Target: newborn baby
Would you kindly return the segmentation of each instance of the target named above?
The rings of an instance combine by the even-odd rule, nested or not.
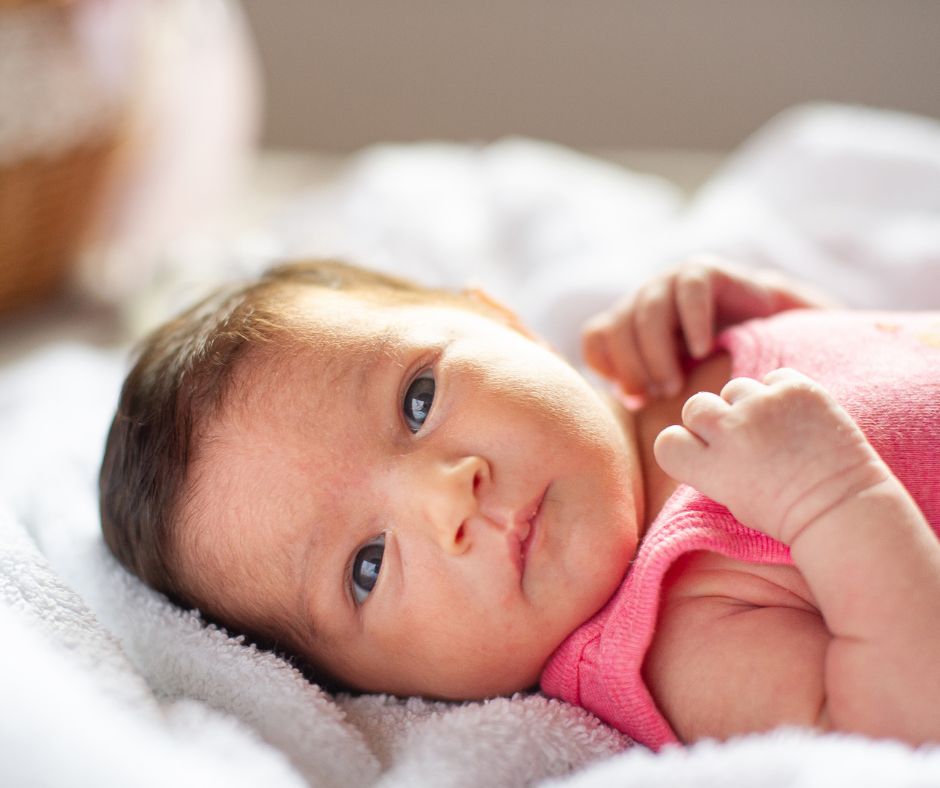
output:
[[[651,747],[795,724],[923,741],[940,741],[940,546],[929,525],[940,523],[940,315],[897,315],[785,309],[823,305],[823,298],[781,279],[703,257],[659,278],[585,330],[585,359],[617,384],[626,398],[596,389],[502,306],[478,290],[450,294],[335,262],[307,262],[277,267],[253,282],[224,289],[157,330],[145,343],[122,391],[101,470],[101,527],[118,560],[149,585],[228,628],[291,655],[327,686],[451,699],[483,698],[533,687],[578,703]]]

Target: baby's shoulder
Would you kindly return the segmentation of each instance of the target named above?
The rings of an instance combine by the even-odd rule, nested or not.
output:
[[[706,737],[726,738],[737,733],[765,730],[781,724],[816,725],[824,700],[824,657],[831,637],[802,576],[793,566],[751,564],[702,550],[682,557],[666,576],[658,624],[642,670],[651,694],[679,737],[686,742]]]

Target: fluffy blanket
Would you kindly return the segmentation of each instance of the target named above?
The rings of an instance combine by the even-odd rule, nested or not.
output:
[[[106,551],[98,530],[95,486],[99,453],[127,360],[127,351],[72,344],[44,348],[0,370],[0,632],[0,782],[4,785],[337,785],[677,785],[940,785],[940,750],[791,730],[651,754],[581,710],[535,694],[478,703],[446,704],[381,696],[330,697],[278,658],[202,623],[196,613],[177,610],[120,569]],[[382,147],[357,156],[335,187],[301,197],[267,231],[260,255],[257,236],[216,251],[202,273],[224,277],[276,254],[337,253],[434,283],[456,285],[471,279],[493,290],[575,361],[578,323],[681,254],[704,247],[802,274],[857,306],[940,306],[940,126],[935,121],[858,108],[819,106],[790,111],[753,137],[689,203],[672,185],[542,143],[513,139],[484,147],[437,145]]]

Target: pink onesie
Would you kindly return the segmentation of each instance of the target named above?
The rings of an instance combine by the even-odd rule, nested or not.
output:
[[[910,492],[935,530],[940,530],[940,313],[876,313],[805,311],[800,310],[736,326],[722,333],[717,344],[731,355],[733,376],[761,377],[782,365],[797,369],[823,384],[854,418],[878,452]],[[553,654],[541,674],[541,688],[545,693],[582,706],[637,741],[655,749],[679,741],[644,684],[641,669],[656,626],[661,581],[672,563],[682,554],[704,549],[754,563],[791,563],[787,546],[738,523],[726,509],[684,484],[672,496],[651,525],[619,589],[600,612],[572,633]]]

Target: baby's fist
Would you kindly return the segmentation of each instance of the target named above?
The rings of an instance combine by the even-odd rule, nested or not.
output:
[[[739,521],[788,544],[821,515],[861,491],[884,480],[889,472],[854,421],[819,384],[792,369],[778,369],[768,374],[762,382],[747,377],[730,380],[718,396],[704,391],[688,399],[682,411],[682,425],[671,426],[658,435],[654,448],[657,463],[672,477],[688,484],[728,508]]]

